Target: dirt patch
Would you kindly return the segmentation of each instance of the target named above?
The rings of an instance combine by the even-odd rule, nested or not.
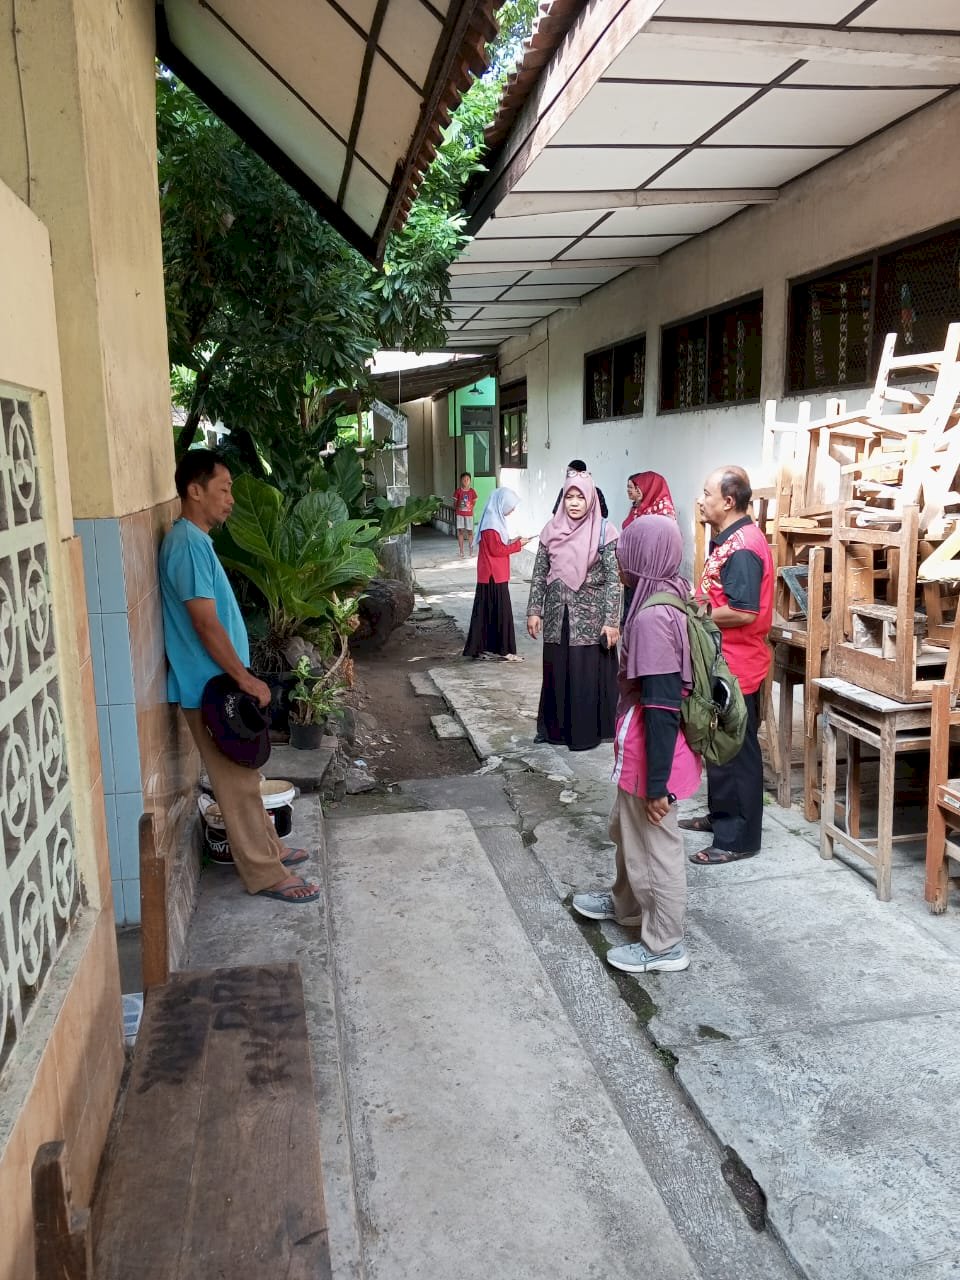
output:
[[[412,673],[427,673],[431,667],[460,658],[464,640],[452,619],[442,615],[413,620],[395,631],[381,651],[355,657],[356,705],[363,714],[354,757],[365,760],[371,773],[381,782],[469,773],[479,767],[479,762],[467,739],[438,741],[433,732],[429,717],[448,710],[442,698],[416,695],[409,678]]]

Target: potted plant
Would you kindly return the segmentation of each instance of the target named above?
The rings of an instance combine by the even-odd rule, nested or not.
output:
[[[318,676],[313,672],[308,658],[304,655],[299,659],[294,670],[297,680],[290,691],[289,702],[290,745],[298,749],[318,749],[322,743],[326,718],[335,707],[340,685],[331,685],[331,671]]]

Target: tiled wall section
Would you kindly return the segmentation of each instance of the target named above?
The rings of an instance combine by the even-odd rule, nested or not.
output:
[[[189,814],[197,767],[195,749],[180,715],[166,702],[166,673],[157,567],[158,544],[178,513],[177,501],[123,517],[75,522],[82,542],[87,586],[93,678],[100,742],[110,864],[117,922],[137,925],[140,919],[138,822],[143,811],[154,812],[159,850],[175,849],[183,819]]]

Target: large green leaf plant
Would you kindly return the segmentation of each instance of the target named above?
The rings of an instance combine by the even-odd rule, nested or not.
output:
[[[356,610],[356,596],[377,573],[376,543],[379,531],[368,520],[351,519],[342,498],[335,490],[313,491],[291,502],[274,486],[248,475],[240,475],[233,486],[235,504],[227,527],[217,535],[217,548],[224,565],[249,579],[263,597],[267,611],[267,649],[278,656],[288,639],[312,627],[343,636],[349,631],[349,620]]]

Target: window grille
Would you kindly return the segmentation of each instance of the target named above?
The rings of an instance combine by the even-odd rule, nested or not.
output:
[[[896,355],[942,349],[948,324],[960,318],[960,230],[952,228],[907,244],[880,249],[856,264],[837,267],[814,278],[795,282],[790,288],[787,390],[799,392],[869,384],[874,380],[886,334],[897,332]]]
[[[876,369],[885,335],[894,331],[898,334],[895,355],[905,355],[942,349],[948,323],[960,318],[960,231],[955,230],[879,256],[877,274],[876,317],[874,331],[872,373]]]
[[[500,389],[500,467],[524,469],[528,466],[527,399],[526,380]]]
[[[762,362],[762,296],[756,296],[704,315],[664,328],[661,337],[661,367],[660,412],[689,410],[707,406],[759,400]]]
[[[600,421],[612,418],[643,415],[645,380],[646,346],[645,335],[639,335],[627,341],[586,355],[584,361],[584,420],[588,422]]]
[[[0,824],[3,830],[3,861],[0,865],[0,1068],[7,1061],[22,1033],[27,1018],[65,940],[79,902],[69,779],[66,762],[44,524],[30,405],[26,401],[0,396],[0,775]]]

